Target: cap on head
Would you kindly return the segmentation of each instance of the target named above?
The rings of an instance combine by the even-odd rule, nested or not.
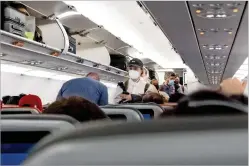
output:
[[[136,58],[134,58],[131,60],[130,61],[128,64],[129,67],[134,66],[143,68],[143,63],[140,59]]]

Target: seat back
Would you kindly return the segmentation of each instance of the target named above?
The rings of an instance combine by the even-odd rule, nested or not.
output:
[[[35,108],[27,107],[5,107],[7,108],[2,108],[0,113],[3,115],[4,114],[40,114],[40,111]]]
[[[67,131],[75,129],[75,125],[71,122],[65,120],[65,117],[59,118],[60,117],[54,118],[42,118],[43,114],[39,119],[34,117],[29,119],[28,117],[24,118],[24,115],[2,115],[1,118],[1,165],[20,165],[27,155],[30,150],[39,140],[48,135],[56,135],[56,133],[60,133],[62,131]],[[35,115],[38,116],[40,115]]]
[[[104,106],[106,107],[101,107],[101,108],[105,113],[111,120],[123,120],[131,122],[132,121],[142,121],[143,119],[143,117],[141,113],[137,110],[133,108],[125,107],[120,107]]]
[[[149,119],[158,117],[163,111],[163,108],[161,106],[154,103],[135,103],[133,104],[128,104],[116,105],[116,107],[129,107],[134,108],[140,111],[143,115],[145,119]]]
[[[40,165],[131,165],[207,165],[246,165],[248,161],[248,154],[247,149],[248,139],[247,132],[248,118],[246,114],[242,116],[228,116],[216,117],[172,118],[160,120],[146,121],[142,123],[124,123],[116,125],[103,126],[89,129],[80,128],[75,131],[67,133],[59,137],[51,137],[49,141],[37,145],[30,154],[28,158],[24,163],[25,166]]]
[[[20,120],[42,120],[40,121],[46,120],[63,121],[70,123],[74,125],[80,123],[80,122],[73,118],[69,116],[65,115],[58,115],[54,114],[56,115],[50,114],[35,114],[23,115],[19,114],[15,114],[13,115],[3,115],[2,114],[1,119]]]

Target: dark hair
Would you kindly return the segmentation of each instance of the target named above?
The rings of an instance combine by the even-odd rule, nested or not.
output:
[[[185,96],[184,94],[180,93],[176,92],[178,93],[171,94],[169,98],[169,101],[167,102],[172,102],[176,103],[182,98]]]
[[[157,104],[163,104],[164,103],[164,99],[163,98],[160,94],[156,93],[154,93],[150,92],[150,93],[145,94],[142,99],[143,104],[144,103],[148,103],[153,102]]]
[[[11,96],[3,96],[2,98],[2,102],[3,104],[7,104],[7,103]]]
[[[175,73],[171,73],[170,76],[175,77],[176,77],[176,74]]]
[[[230,108],[226,106],[222,106],[222,104],[217,106],[212,105],[196,107],[191,107],[190,108],[189,103],[195,101],[215,100],[218,102],[220,101],[235,102],[234,100],[220,93],[214,91],[208,90],[200,90],[202,91],[195,92],[191,94],[188,96],[183,97],[178,103],[178,104],[174,110],[163,112],[160,117],[167,117],[172,115],[175,116],[195,116],[214,115],[228,115],[241,114],[245,112],[243,112],[238,110],[234,108]]]
[[[62,114],[70,116],[81,122],[89,121],[94,120],[103,119],[107,118],[106,114],[95,104],[81,97],[74,96],[67,98],[63,98],[59,100],[54,102],[50,105],[49,104],[48,108],[43,111],[43,113],[48,114]]]

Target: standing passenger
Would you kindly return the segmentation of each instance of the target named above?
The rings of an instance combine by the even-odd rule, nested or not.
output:
[[[109,104],[108,103],[108,91],[106,86],[100,82],[100,79],[98,74],[97,73],[93,73],[91,72],[84,78],[78,78],[70,80],[65,83],[64,83],[59,92],[57,98],[57,100],[60,100],[62,98],[67,98],[73,96],[83,97],[84,98],[100,106]]]
[[[142,79],[141,78],[143,74],[143,65],[142,61],[136,58],[135,58],[131,60],[128,65],[129,77],[129,81],[128,79],[125,83],[125,87],[126,91],[130,94],[121,94],[120,97],[121,99],[126,101],[129,102],[141,102],[142,100],[142,95],[146,93],[147,92],[151,92],[158,93],[157,89],[151,84],[146,82]]]
[[[161,90],[167,93],[169,96],[175,93],[175,89],[174,82],[176,76],[175,73],[172,73],[166,80],[164,84],[161,86],[160,90]]]

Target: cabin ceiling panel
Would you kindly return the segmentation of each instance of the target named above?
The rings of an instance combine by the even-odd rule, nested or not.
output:
[[[236,34],[241,18],[245,4],[245,2],[241,2],[215,1],[191,1],[187,3],[190,10],[197,36],[201,52],[202,57],[204,60],[206,71],[207,71],[210,84],[219,84],[222,80],[222,75],[224,72],[227,60],[228,60],[231,49],[233,45]]]
[[[223,79],[225,79],[233,76],[243,63],[248,56],[248,6],[246,5],[245,9],[241,22],[240,26],[237,33],[237,37],[236,38],[233,46],[226,66],[225,71],[223,75]],[[247,71],[248,69],[248,64],[247,66]]]
[[[194,29],[192,23],[190,15],[187,7],[186,2],[174,1],[164,1],[166,2],[160,1],[145,1],[143,3],[153,16],[160,26],[162,30],[163,30],[167,37],[185,62],[188,65],[198,78],[199,80],[205,84],[208,84],[208,80],[202,57],[199,48]]]
[[[124,48],[129,46],[129,45],[125,43],[121,40],[104,29],[97,29],[92,31],[87,35],[90,37],[100,42],[103,41],[103,43],[104,43],[108,46],[115,49],[119,49],[124,47]]]
[[[36,12],[33,10],[28,9],[28,10],[30,13],[32,15],[36,17],[41,17],[42,15],[45,16],[49,16],[53,14],[59,15],[59,14],[72,10],[62,1],[22,1],[20,2],[31,8],[39,12]]]

